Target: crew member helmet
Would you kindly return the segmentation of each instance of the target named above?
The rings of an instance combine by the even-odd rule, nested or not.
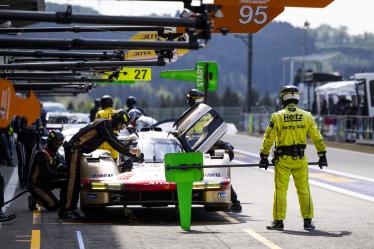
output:
[[[111,96],[109,95],[105,95],[101,97],[100,101],[101,107],[103,110],[109,107],[113,107],[113,100]]]
[[[300,98],[300,94],[299,90],[296,86],[292,85],[287,85],[283,87],[281,91],[280,96],[282,104],[284,107],[291,103],[296,104],[298,104]]]
[[[96,98],[94,102],[95,107],[99,107],[101,104],[101,100],[98,98]]]
[[[55,151],[57,151],[59,148],[63,143],[64,139],[64,135],[61,132],[53,130],[49,132],[47,140],[47,147]]]
[[[196,103],[200,103],[204,101],[205,94],[202,92],[196,89],[192,89],[188,92],[187,97],[187,103],[191,106],[195,105]]]
[[[134,127],[135,125],[135,123],[137,119],[143,115],[143,114],[139,109],[135,108],[133,109],[131,109],[128,113],[129,119],[130,117],[130,122]]]
[[[126,107],[127,105],[128,109],[132,109],[135,105],[136,107],[137,102],[136,98],[133,96],[129,96],[126,101]]]
[[[114,130],[120,130],[126,127],[123,127],[129,125],[130,119],[127,113],[122,109],[120,109],[116,111],[112,114],[112,126]]]

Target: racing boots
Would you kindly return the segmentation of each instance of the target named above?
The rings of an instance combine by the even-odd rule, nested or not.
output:
[[[0,211],[0,222],[3,222],[12,220],[12,219],[16,218],[17,215],[15,214],[6,214],[1,211],[1,208]]]
[[[30,211],[38,210],[37,209],[36,204],[37,204],[33,197],[31,195],[29,196],[28,197],[28,207]]]
[[[235,203],[234,201],[230,207],[230,211],[233,212],[238,212],[238,213],[242,211],[242,207],[240,201],[235,201]]]
[[[276,220],[272,221],[272,222],[270,226],[266,226],[267,229],[270,230],[278,230],[282,231],[284,229],[284,225],[283,220]]]
[[[304,219],[304,230],[311,231],[315,230],[315,226],[313,222],[312,223],[312,219],[308,218]]]
[[[73,210],[60,210],[59,213],[59,218],[66,221],[79,221],[83,219],[83,217],[77,212]]]

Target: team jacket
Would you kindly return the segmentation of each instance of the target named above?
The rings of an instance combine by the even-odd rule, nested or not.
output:
[[[109,120],[101,118],[102,119],[98,119],[79,130],[70,140],[69,143],[75,147],[79,147],[83,153],[90,153],[98,148],[102,143],[107,142],[116,150],[122,153],[131,156],[133,155],[129,151],[129,147],[119,141],[114,133],[113,129]]]
[[[326,147],[324,143],[323,138],[320,133],[316,124],[310,112],[305,111],[299,108],[295,104],[291,104],[285,107],[287,108],[272,114],[269,125],[266,130],[261,148],[259,152],[265,155],[269,155],[270,150],[275,140],[277,146],[288,146],[295,145],[306,144],[307,134],[314,144],[316,148],[317,152],[326,151]]]
[[[59,163],[59,157],[54,153],[45,149],[44,149],[37,152],[34,158],[33,163],[30,170],[29,177],[29,183],[33,186],[48,186],[52,180],[61,179],[67,178],[67,172],[60,172],[55,170],[55,166]]]

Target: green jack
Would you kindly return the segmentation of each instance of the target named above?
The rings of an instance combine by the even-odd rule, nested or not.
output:
[[[177,184],[178,204],[179,204],[180,222],[181,228],[184,230],[190,230],[191,222],[192,191],[193,182],[198,181],[202,181],[203,177],[203,169],[178,169],[168,170],[165,168],[165,173],[166,181],[170,182],[174,182]],[[199,152],[191,152],[189,153],[170,153],[165,155],[165,167],[173,166],[199,165],[203,165],[203,154]]]

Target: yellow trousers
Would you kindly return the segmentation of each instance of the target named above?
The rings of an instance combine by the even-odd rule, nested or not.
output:
[[[287,193],[290,175],[294,176],[293,177],[298,196],[300,208],[301,213],[303,218],[313,218],[314,214],[313,204],[310,192],[309,184],[308,169],[308,163],[307,158],[293,160],[291,156],[283,156],[276,162],[274,179],[275,183],[274,201],[273,210],[273,216],[274,220],[283,220],[286,218],[287,202]]]

